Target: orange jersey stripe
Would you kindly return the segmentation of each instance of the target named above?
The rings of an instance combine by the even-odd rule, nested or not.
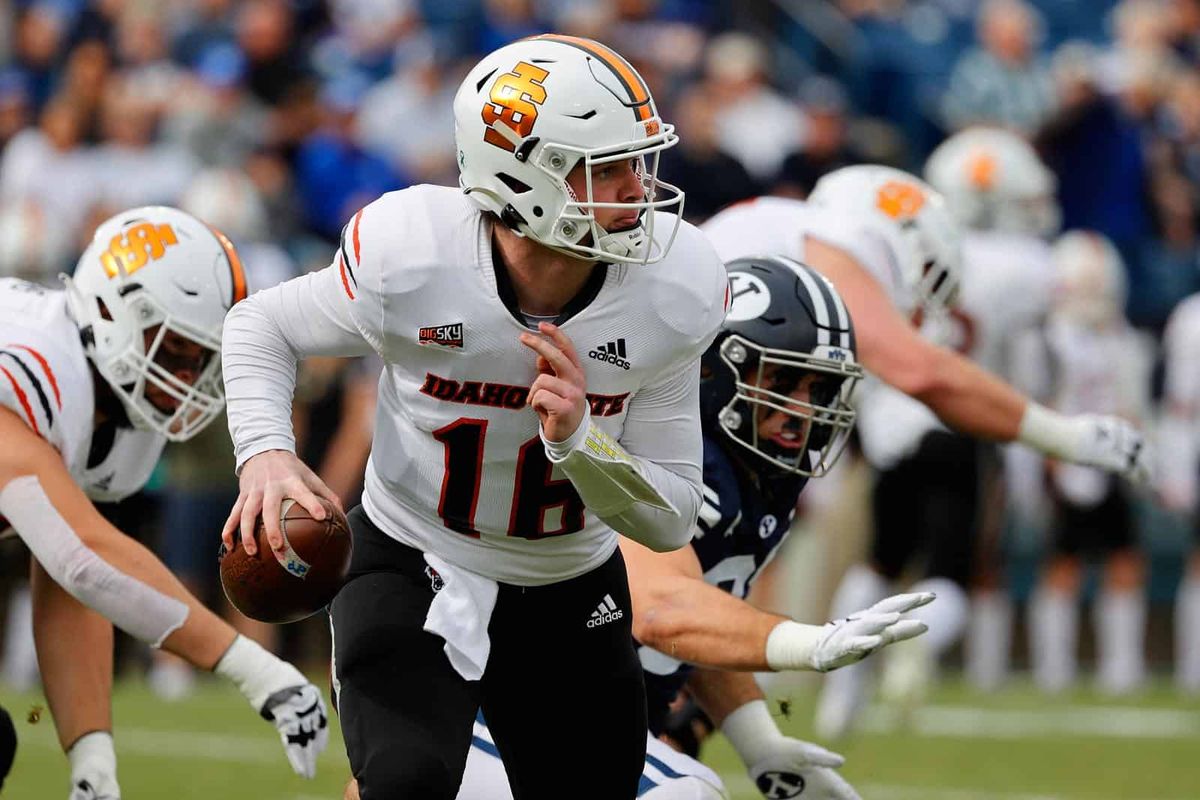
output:
[[[580,49],[595,57],[608,67],[619,79],[630,95],[632,107],[638,120],[643,122],[653,116],[650,94],[648,89],[638,74],[628,62],[613,50],[597,42],[585,38],[556,34],[547,34],[533,38],[560,42]]]
[[[339,269],[343,287],[350,300],[354,300],[355,296],[348,280],[345,262],[341,255],[339,253],[338,260]]]
[[[0,367],[0,371],[7,377],[15,392],[18,400],[22,407],[33,431],[40,436],[40,430],[26,394],[13,376],[7,369]]]
[[[230,267],[233,286],[230,306],[245,299],[248,292],[244,269],[236,250],[229,239],[218,229],[209,224],[209,228],[215,236],[225,252]]]
[[[361,248],[359,234],[359,226],[364,209],[360,209],[355,215],[352,233],[352,237],[354,250],[354,258],[356,264],[361,264]]]
[[[56,378],[48,362],[39,352],[32,348],[25,345],[12,343],[4,346],[9,347],[15,347],[29,352],[37,361],[42,368],[48,379],[54,393],[57,406],[61,411],[62,407],[62,403],[60,391]]]

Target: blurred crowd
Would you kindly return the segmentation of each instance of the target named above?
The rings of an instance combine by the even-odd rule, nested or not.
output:
[[[0,273],[49,284],[72,265],[97,222],[126,206],[174,204],[219,227],[238,246],[253,290],[328,264],[345,220],[381,193],[416,183],[456,183],[452,96],[466,70],[482,54],[512,39],[551,30],[600,39],[633,61],[651,86],[663,117],[676,124],[682,143],[665,155],[660,176],[686,191],[685,217],[698,222],[731,202],[766,193],[804,197],[821,174],[867,160],[920,172],[927,156],[949,133],[984,123],[1017,131],[1034,144],[1055,175],[1063,229],[1089,229],[1113,243],[1126,273],[1126,315],[1157,347],[1172,309],[1200,286],[1200,0],[607,0],[15,0],[0,8]],[[172,568],[215,603],[222,602],[214,583],[217,533],[237,492],[227,431],[219,422],[195,441],[171,449],[139,518],[166,521],[142,526]],[[317,360],[303,365],[295,413],[303,455],[328,483],[353,503],[369,442],[377,364]],[[287,630],[283,647],[304,648],[317,662],[327,650],[320,622]],[[156,666],[156,686],[166,695],[185,692],[191,677],[165,660]],[[4,677],[20,683],[29,670],[21,641],[8,640]],[[253,635],[272,644],[280,632],[260,627]],[[1149,390],[1161,396],[1159,369]],[[1183,538],[1173,553],[1177,576]]]

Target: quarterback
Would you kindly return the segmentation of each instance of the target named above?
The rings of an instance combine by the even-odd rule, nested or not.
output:
[[[0,479],[0,529],[12,528],[32,551],[35,635],[45,691],[61,743],[70,759],[71,800],[115,800],[120,797],[111,732],[112,623],[153,647],[160,647],[233,681],[255,708],[278,728],[294,771],[310,778],[329,734],[321,693],[294,668],[241,636],[198,602],[147,549],[106,523],[91,501],[116,501],[137,492],[147,480],[167,440],[183,441],[201,431],[223,408],[219,355],[222,320],[228,308],[246,296],[246,282],[237,254],[224,236],[192,216],[168,207],[145,207],[123,212],[101,224],[63,291],[52,291],[15,279],[0,280]]]
[[[713,217],[702,227],[723,258],[731,259],[757,252],[780,254],[803,260],[834,283],[855,320],[859,360],[870,374],[924,404],[950,429],[993,441],[1019,441],[1060,460],[1097,466],[1138,480],[1146,478],[1148,460],[1141,433],[1117,417],[1088,414],[1065,416],[1038,404],[963,355],[922,336],[912,316],[940,316],[952,302],[958,290],[961,255],[960,235],[940,194],[915,176],[883,166],[857,166],[840,169],[819,180],[808,202],[766,197],[736,205]],[[818,711],[818,730],[829,737],[846,732],[862,698],[862,676],[849,669],[828,676]],[[886,582],[873,572],[850,572],[834,598],[834,616],[868,605],[886,593]],[[938,615],[952,607],[936,601],[916,614],[934,629],[943,627]]]
[[[732,305],[720,334],[702,358],[701,417],[704,434],[704,500],[690,546],[670,553],[656,553],[626,538],[621,544],[629,570],[636,636],[647,685],[649,716],[648,752],[638,796],[650,800],[713,800],[728,797],[718,777],[694,760],[699,744],[691,716],[670,711],[672,703],[685,685],[700,707],[731,741],[763,795],[773,798],[800,796],[822,800],[857,800],[858,794],[834,770],[842,756],[781,734],[750,671],[807,669],[825,672],[858,661],[883,646],[922,634],[926,626],[901,615],[932,600],[932,595],[900,595],[825,626],[806,625],[758,609],[744,601],[754,580],[786,540],[798,498],[809,477],[824,475],[840,454],[856,415],[848,402],[863,372],[855,360],[854,330],[847,309],[832,284],[808,267],[781,256],[740,258],[729,265]],[[504,773],[483,721],[477,723],[460,800],[509,800]]]
[[[349,220],[331,267],[258,294],[234,309],[226,320],[223,360],[242,493],[223,532],[228,544],[239,528],[246,545],[254,517],[263,508],[271,547],[284,546],[273,520],[284,495],[321,514],[315,497],[331,493],[295,455],[289,413],[298,356],[378,353],[385,363],[362,505],[350,512],[355,551],[348,581],[332,604],[335,695],[353,775],[363,798],[455,798],[461,780],[476,712],[483,708],[517,798],[557,797],[574,779],[574,765],[603,751],[606,769],[589,777],[589,793],[606,798],[634,797],[645,754],[646,696],[631,633],[631,608],[618,531],[659,552],[686,545],[701,502],[699,358],[716,334],[729,300],[725,269],[706,239],[674,213],[684,200],[676,189],[656,180],[659,153],[678,142],[672,126],[662,121],[640,76],[618,54],[591,40],[549,34],[510,44],[485,57],[464,79],[454,104],[461,190],[423,185],[382,196]],[[593,725],[591,737],[552,736],[565,697],[577,697]]]

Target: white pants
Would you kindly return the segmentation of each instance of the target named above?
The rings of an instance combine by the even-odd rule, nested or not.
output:
[[[643,800],[728,800],[729,796],[717,774],[699,762],[674,750],[647,733],[647,754],[637,797]],[[458,795],[458,800],[513,800],[502,762],[486,725],[477,719],[464,776]],[[581,781],[586,782],[587,771],[595,767],[586,764],[580,771]],[[564,796],[571,796],[570,787],[564,787]]]

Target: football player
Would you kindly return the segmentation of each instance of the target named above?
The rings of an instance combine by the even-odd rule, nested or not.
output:
[[[320,516],[317,496],[332,493],[295,455],[289,411],[298,356],[378,353],[385,363],[362,505],[350,512],[355,548],[349,579],[332,604],[335,695],[352,770],[365,800],[404,797],[450,800],[458,792],[477,710],[483,709],[517,797],[560,796],[574,782],[577,764],[602,752],[606,768],[588,777],[588,795],[615,798],[635,795],[645,753],[646,705],[641,671],[633,645],[628,585],[617,543],[619,531],[660,552],[685,546],[701,503],[702,449],[698,409],[700,356],[717,332],[729,298],[725,269],[705,237],[677,215],[683,195],[656,179],[659,153],[678,142],[673,127],[661,119],[643,80],[620,55],[592,40],[547,34],[501,47],[473,68],[458,90],[454,107],[461,190],[423,185],[382,196],[349,220],[330,268],[257,294],[230,312],[222,357],[242,492],[223,533],[227,546],[238,531],[249,549],[254,518],[263,509],[271,548],[287,548],[273,519],[285,494]],[[560,723],[561,702],[586,684],[578,702],[593,725],[587,737],[546,736]]]
[[[1165,379],[1164,415],[1159,429],[1160,453],[1162,464],[1159,494],[1166,507],[1179,514],[1191,516],[1195,534],[1193,549],[1182,580],[1176,591],[1175,610],[1175,680],[1177,688],[1191,695],[1200,694],[1200,545],[1200,516],[1196,512],[1200,497],[1200,462],[1197,457],[1200,428],[1200,325],[1200,294],[1195,294],[1180,302],[1169,318],[1164,337]]]
[[[1013,617],[1006,593],[1000,589],[999,538],[1004,495],[1009,494],[1008,508],[1035,508],[1041,483],[1040,455],[1018,444],[1000,449],[968,436],[948,431],[925,405],[888,386],[879,384],[873,405],[875,425],[867,424],[868,408],[861,408],[860,427],[880,434],[914,432],[915,437],[885,439],[882,449],[888,462],[875,490],[877,527],[873,560],[892,578],[913,558],[914,547],[922,540],[930,558],[928,575],[952,580],[938,595],[945,604],[970,582],[970,613],[948,621],[968,625],[965,673],[978,688],[995,689],[1005,678]],[[1057,232],[1061,215],[1055,196],[1056,179],[1027,141],[1009,130],[972,127],[946,139],[931,155],[925,167],[925,179],[944,196],[948,210],[964,228],[961,288],[955,305],[939,319],[941,329],[929,333],[991,372],[1028,391],[1032,388],[1025,365],[1029,343],[1038,341],[1054,293],[1048,239]],[[939,653],[923,651],[918,642],[887,662],[883,684],[892,696],[920,697]],[[926,493],[918,515],[906,494],[916,481],[927,488],[940,477],[946,489],[962,486],[960,493]],[[943,649],[959,637],[953,629],[936,638]],[[924,422],[901,427],[893,424],[897,413]],[[944,457],[958,452],[960,458],[932,458],[938,449]],[[953,604],[965,611],[965,602]]]
[[[957,292],[961,258],[959,233],[939,193],[914,176],[888,167],[858,166],[840,169],[819,180],[808,202],[766,197],[733,206],[709,220],[703,227],[724,259],[731,259],[759,251],[796,257],[834,282],[856,322],[859,360],[870,374],[928,406],[947,427],[987,440],[1022,442],[1042,452],[1069,462],[1091,464],[1138,479],[1145,477],[1147,460],[1141,434],[1128,423],[1114,417],[1086,414],[1067,417],[1038,404],[963,355],[922,336],[912,316],[941,316]],[[822,736],[839,736],[850,727],[864,693],[861,667],[828,675],[817,712]],[[835,595],[833,616],[867,606],[887,593],[887,583],[873,570],[851,568]],[[955,603],[952,599],[931,604],[915,614],[934,630],[953,630],[963,615],[965,602]],[[932,640],[928,645],[935,653],[941,645]]]
[[[238,256],[223,235],[188,214],[164,206],[124,211],[101,224],[62,292],[13,279],[0,280],[0,477],[0,528],[13,528],[32,552],[35,635],[45,691],[61,742],[70,760],[71,800],[119,798],[110,711],[113,624],[154,647],[161,647],[234,682],[255,709],[278,727],[291,765],[297,773],[310,778],[329,734],[321,693],[297,670],[243,637],[198,602],[148,550],[107,523],[91,503],[124,499],[144,486],[167,441],[183,441],[199,432],[223,407],[219,357],[222,321],[228,308],[246,296],[246,283]]]
[[[839,755],[781,734],[751,672],[771,670],[830,670],[858,661],[882,646],[919,635],[926,627],[901,615],[932,600],[932,595],[901,595],[826,626],[807,625],[758,609],[744,601],[755,579],[786,539],[799,496],[808,479],[825,474],[840,454],[856,416],[848,401],[863,373],[855,358],[854,328],[845,305],[830,282],[808,267],[782,256],[740,258],[729,265],[732,305],[721,332],[701,360],[701,417],[704,433],[704,500],[690,546],[671,553],[656,553],[626,537],[620,544],[629,570],[633,607],[633,627],[646,680],[649,709],[648,753],[638,797],[656,800],[727,797],[718,777],[694,760],[702,737],[691,724],[718,725],[742,758],[751,777],[765,796],[856,800],[858,794],[833,770],[843,762]],[[509,800],[504,772],[484,722],[477,723],[460,800]],[[672,706],[685,684],[707,718],[672,714]]]
[[[1046,692],[1068,689],[1075,681],[1079,594],[1084,575],[1081,556],[1096,554],[1103,559],[1103,581],[1094,605],[1098,689],[1113,695],[1135,691],[1145,679],[1144,638],[1146,618],[1143,559],[1137,545],[1134,512],[1126,487],[1109,475],[1083,465],[1049,463],[1048,488],[1054,508],[1053,543],[1039,585],[1029,604],[1030,652],[1035,683]],[[1149,346],[1123,316],[1127,292],[1125,267],[1114,245],[1099,233],[1072,230],[1055,242],[1052,258],[1055,279],[1053,307],[1045,331],[1051,404],[1060,411],[1071,413],[1094,412],[1117,414],[1134,421],[1146,420],[1149,412],[1152,364]]]

